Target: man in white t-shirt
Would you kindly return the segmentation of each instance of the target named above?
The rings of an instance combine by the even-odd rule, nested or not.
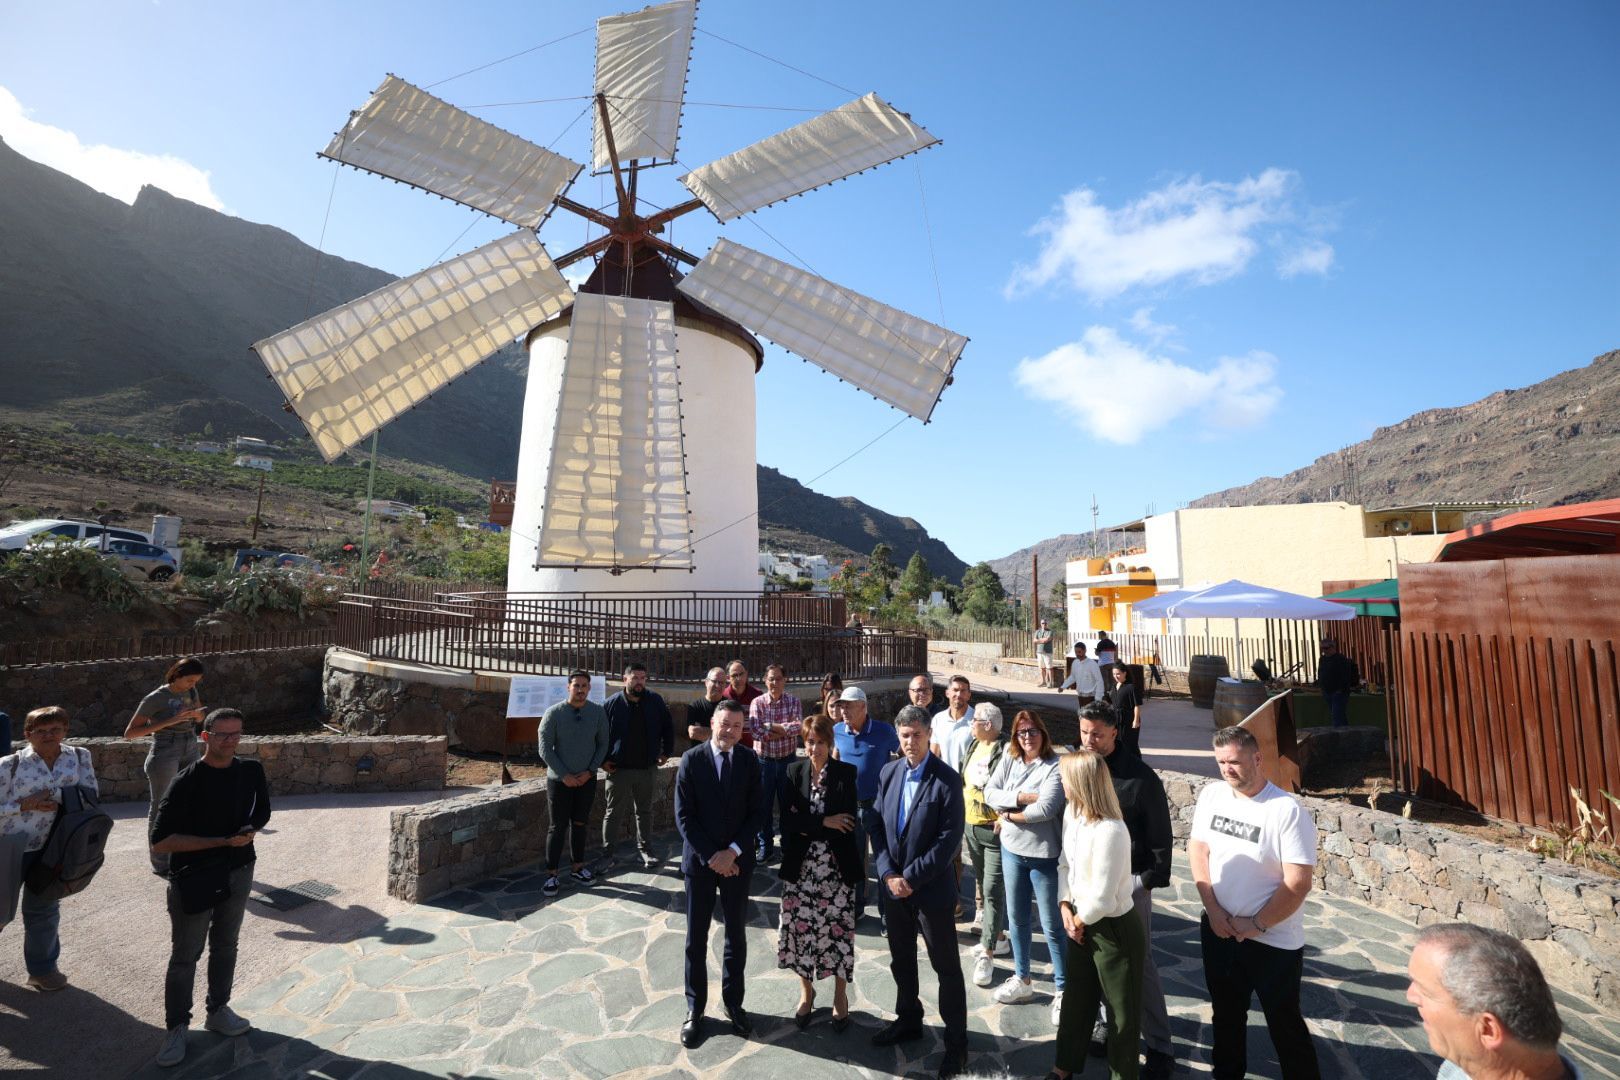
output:
[[[959,761],[961,752],[972,737],[973,708],[970,702],[972,693],[970,681],[962,675],[953,675],[948,682],[946,693],[948,707],[932,715],[931,753],[949,763]]]
[[[1299,1005],[1305,931],[1300,907],[1311,886],[1317,851],[1315,823],[1300,802],[1265,779],[1258,742],[1248,730],[1233,726],[1216,731],[1212,744],[1224,783],[1210,783],[1199,794],[1187,849],[1192,875],[1205,910],[1201,922],[1202,960],[1212,1007],[1212,1075],[1219,1080],[1239,1080],[1246,1075],[1246,1029],[1251,998],[1258,995],[1284,1080],[1321,1080],[1317,1054]]]

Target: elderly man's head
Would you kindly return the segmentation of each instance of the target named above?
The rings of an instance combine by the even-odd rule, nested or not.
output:
[[[1418,1010],[1433,1051],[1473,1076],[1506,1074],[1517,1068],[1534,1075],[1556,1064],[1561,1025],[1553,997],[1537,963],[1521,942],[1506,933],[1458,923],[1434,925],[1421,931],[1409,963],[1410,983],[1406,997]]]

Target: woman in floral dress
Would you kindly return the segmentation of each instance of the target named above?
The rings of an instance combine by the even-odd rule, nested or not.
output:
[[[832,759],[833,721],[823,713],[803,721],[802,736],[807,756],[790,764],[779,796],[783,835],[780,874],[783,883],[779,940],[779,967],[793,970],[801,980],[801,999],[794,1021],[801,1030],[809,1025],[815,1006],[815,980],[832,976],[835,981],[832,1027],[840,1032],[850,1024],[847,985],[853,974],[856,913],[853,892],[864,867],[854,828],[858,804],[854,766]]]

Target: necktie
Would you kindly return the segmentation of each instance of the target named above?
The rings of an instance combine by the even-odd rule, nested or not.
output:
[[[731,786],[731,768],[730,751],[723,751],[720,756],[721,762],[719,776],[723,791],[729,794]]]
[[[912,775],[909,769],[904,776],[901,787],[901,793],[898,831],[903,834],[909,818],[909,809],[911,798],[910,783]]]

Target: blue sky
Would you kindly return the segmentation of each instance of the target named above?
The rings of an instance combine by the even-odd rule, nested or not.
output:
[[[874,89],[944,140],[924,153],[730,224],[723,233],[972,338],[931,425],[908,421],[813,486],[916,518],[970,562],[1087,525],[1094,492],[1105,524],[1303,465],[1421,409],[1458,404],[1553,375],[1620,345],[1620,119],[1620,7],[1610,3],[1118,4],[815,3],[702,2],[678,156],[691,168],[856,96]],[[85,3],[22,4],[0,3],[0,133],[15,147],[128,199],[142,180],[318,243],[328,252],[404,274],[505,233],[506,225],[366,174],[337,168],[314,154],[389,71],[530,139],[583,161],[590,134],[582,100],[503,106],[588,93],[595,17],[628,8],[602,3]],[[773,348],[759,379],[759,460],[807,482],[891,426],[900,414]],[[678,225],[674,241],[701,254],[720,229],[696,213]],[[663,206],[685,198],[671,167],[646,175],[642,194]],[[559,213],[541,235],[554,253],[586,238],[579,220]],[[579,35],[463,77],[438,81],[580,30]],[[604,205],[608,187],[587,175],[571,194]]]

